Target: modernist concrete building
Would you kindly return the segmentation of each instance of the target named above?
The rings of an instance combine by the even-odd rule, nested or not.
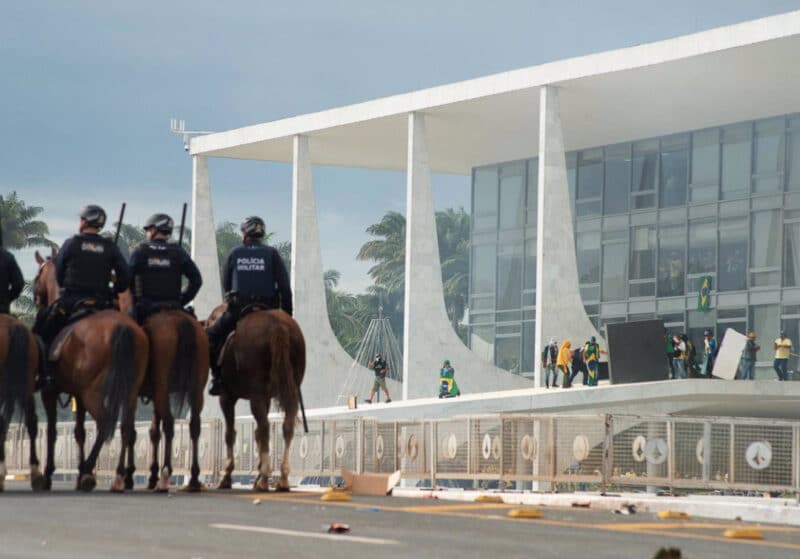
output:
[[[312,176],[313,164],[407,171],[406,295],[402,394],[407,398],[430,395],[430,377],[444,354],[455,360],[460,382],[472,392],[541,385],[535,350],[550,337],[581,343],[609,321],[658,316],[674,327],[694,332],[707,326],[757,329],[768,345],[782,323],[796,336],[800,305],[800,118],[791,115],[800,111],[800,11],[653,43],[555,62],[354,105],[192,138],[194,255],[208,280],[195,303],[201,315],[220,301],[207,158],[220,157],[293,163],[293,277],[297,317],[309,342],[309,406],[331,405],[353,365],[337,342],[327,320]],[[444,307],[431,190],[431,172],[473,176],[473,218],[470,302],[470,349],[464,346],[449,327]],[[696,313],[696,277],[712,274],[715,281],[710,313]]]

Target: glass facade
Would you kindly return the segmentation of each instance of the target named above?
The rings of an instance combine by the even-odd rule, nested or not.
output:
[[[567,173],[575,223],[575,242],[580,291],[587,314],[600,331],[608,323],[659,317],[671,330],[684,331],[699,344],[704,329],[713,327],[720,337],[727,327],[741,332],[756,331],[763,345],[756,375],[771,379],[772,341],[783,327],[798,345],[800,332],[800,116],[789,115],[566,153]],[[469,311],[470,341],[474,350],[502,368],[530,376],[537,360],[534,343],[536,250],[537,158],[476,168],[473,172],[472,268]],[[702,276],[712,276],[712,309],[708,312],[696,312],[698,287]]]

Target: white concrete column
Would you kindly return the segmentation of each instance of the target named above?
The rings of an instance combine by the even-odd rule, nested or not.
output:
[[[408,118],[407,204],[406,215],[405,294],[403,385],[403,399],[434,396],[438,394],[438,372],[445,358],[450,359],[456,371],[456,380],[463,393],[472,393],[506,389],[532,387],[529,380],[494,367],[470,351],[453,330],[445,308],[435,215],[431,184],[431,176],[426,139],[425,115],[411,112]]]
[[[598,342],[606,346],[585,313],[579,289],[572,214],[567,178],[563,137],[560,116],[558,89],[553,86],[543,86],[540,91],[538,186],[536,308],[535,347],[536,355],[535,382],[538,387],[544,385],[540,357],[545,344],[553,337],[560,343],[568,339],[574,348],[584,343],[592,336],[597,336]]]
[[[353,360],[341,346],[332,329],[328,317],[315,196],[313,185],[309,138],[303,135],[296,135],[293,139],[292,205],[292,251],[291,278],[294,306],[294,317],[302,329],[306,342],[306,375],[302,386],[304,401],[307,408],[336,405],[339,394],[344,390],[349,394],[355,394],[362,399],[367,397],[373,381],[373,371],[354,365]],[[390,393],[398,394],[399,385],[387,380]]]
[[[193,155],[192,224],[192,240],[191,247],[192,257],[200,270],[203,280],[203,285],[193,302],[198,318],[205,319],[215,307],[222,303],[222,298],[217,249],[207,158],[203,156]]]

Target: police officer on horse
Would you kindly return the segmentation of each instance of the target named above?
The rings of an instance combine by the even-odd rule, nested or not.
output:
[[[201,275],[196,265],[184,249],[176,243],[167,243],[175,227],[172,219],[168,214],[158,213],[151,216],[143,227],[148,240],[140,244],[133,252],[130,259],[134,301],[134,318],[141,324],[150,316],[160,310],[182,308],[194,299],[202,284]],[[181,291],[182,276],[189,280],[186,289]]]
[[[13,255],[5,249],[0,246],[0,314],[10,314],[10,304],[19,297],[24,286],[24,280],[20,269]]]
[[[59,299],[38,314],[34,330],[43,340],[47,354],[54,338],[68,323],[72,315],[79,310],[90,312],[112,308],[114,295],[124,291],[129,287],[130,275],[128,266],[114,241],[103,237],[99,233],[106,223],[106,213],[99,205],[88,205],[83,208],[80,215],[79,233],[64,242],[55,258],[55,267],[58,284],[63,290]],[[50,390],[55,388],[54,370],[46,366],[40,382],[42,390]]]
[[[228,304],[227,309],[217,321],[208,328],[212,375],[211,395],[220,395],[222,391],[219,355],[227,337],[234,329],[243,312],[252,308],[281,309],[291,315],[293,310],[291,290],[287,271],[278,251],[273,247],[263,244],[265,233],[265,223],[260,217],[250,216],[243,221],[240,228],[244,243],[232,251],[228,257],[224,270],[223,286]]]

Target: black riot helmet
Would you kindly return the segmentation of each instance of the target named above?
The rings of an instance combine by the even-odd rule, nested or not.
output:
[[[99,229],[103,228],[106,222],[106,212],[100,206],[94,205],[88,205],[81,209],[80,218],[86,222],[86,225]]]
[[[146,231],[152,228],[159,232],[169,236],[172,234],[174,226],[174,221],[169,215],[161,213],[157,213],[150,216],[145,223],[143,229]]]
[[[244,236],[253,239],[262,239],[265,235],[265,223],[260,217],[254,216],[246,217],[241,224],[240,229]]]

